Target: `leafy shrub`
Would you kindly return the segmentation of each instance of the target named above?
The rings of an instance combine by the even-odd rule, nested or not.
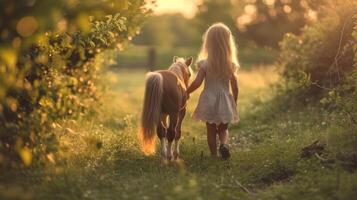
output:
[[[357,15],[356,11],[357,5],[356,1],[327,1],[324,7],[320,12],[321,18],[318,23],[312,26],[306,27],[300,36],[287,34],[281,44],[282,50],[282,75],[285,81],[284,87],[287,89],[284,98],[297,107],[305,106],[308,101],[318,107],[323,109],[328,112],[328,117],[326,118],[327,124],[331,125],[327,134],[330,141],[327,146],[330,150],[330,157],[337,160],[343,168],[352,171],[356,169],[357,163],[356,157],[357,153],[355,136],[357,125]],[[295,102],[304,103],[299,104]]]
[[[312,26],[305,27],[302,34],[298,36],[297,35],[287,34],[281,43],[282,51],[281,55],[283,68],[282,73],[288,93],[294,98],[298,97],[299,101],[311,100],[315,103],[319,101],[325,105],[327,109],[343,116],[340,121],[346,126],[353,124],[356,126],[357,120],[357,58],[356,52],[357,48],[356,44],[357,38],[357,16],[356,12],[357,4],[355,1],[326,1],[323,7],[320,11],[320,18],[318,22]]]
[[[282,53],[281,55],[283,68],[282,74],[289,89],[296,90],[306,96],[318,97],[327,90],[334,88],[353,70],[353,46],[355,42],[352,36],[353,24],[354,19],[353,16],[357,6],[356,2],[352,1],[344,1],[336,0],[334,1],[326,1],[319,12],[320,18],[314,25],[305,27],[301,35],[286,34],[284,39],[281,43]]]
[[[92,9],[95,14],[98,8],[102,10],[102,14],[97,16],[97,20],[78,17],[85,22],[77,24],[79,19],[66,21],[74,31],[59,31],[54,28],[36,34],[36,41],[31,37],[22,37],[23,45],[17,48],[13,45],[14,40],[18,40],[19,36],[14,38],[19,32],[18,28],[11,31],[11,26],[1,24],[6,31],[10,33],[7,41],[1,43],[0,48],[3,52],[0,61],[0,166],[10,166],[14,167],[31,165],[34,161],[44,161],[56,148],[57,141],[50,128],[57,126],[55,121],[66,117],[75,117],[86,111],[93,101],[97,99],[95,84],[96,69],[93,63],[96,54],[105,49],[118,47],[122,48],[131,38],[138,33],[139,28],[149,11],[144,8],[145,2],[141,0],[112,2],[113,10],[108,10],[107,3],[92,1],[86,3],[86,9]],[[12,17],[17,18],[27,4],[21,1],[13,3],[13,13]],[[72,12],[77,11],[82,14],[91,12],[87,10],[81,13],[78,6],[70,6],[63,11]],[[36,10],[47,3],[40,1],[35,4],[33,10]],[[8,14],[8,7],[4,6],[1,13]],[[28,14],[36,16],[36,13],[23,13]],[[47,21],[46,16],[40,20]],[[106,13],[110,14],[104,18]]]
[[[345,79],[341,83],[340,85],[333,90],[329,92],[329,96],[326,98],[321,100],[321,102],[329,104],[346,114],[350,122],[356,126],[357,126],[357,15],[355,12],[354,17],[354,25],[352,34],[353,40],[353,54],[354,52],[353,68],[352,72],[347,74]]]

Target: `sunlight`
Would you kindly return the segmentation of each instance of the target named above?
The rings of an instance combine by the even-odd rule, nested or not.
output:
[[[157,0],[156,3],[157,6],[154,9],[154,14],[158,15],[170,13],[180,13],[184,15],[185,17],[190,18],[194,17],[194,15],[197,9],[197,5],[201,3],[203,1],[201,0]]]
[[[357,0],[46,0],[0,0],[0,49],[0,199],[76,199],[137,200],[168,199],[172,200],[191,199],[258,199],[271,200],[326,199],[357,200],[357,53]]]

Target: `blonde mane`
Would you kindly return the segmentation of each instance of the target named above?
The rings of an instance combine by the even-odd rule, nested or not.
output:
[[[171,71],[177,76],[178,76],[181,81],[184,81],[183,74],[182,70],[184,70],[181,68],[185,67],[183,63],[186,61],[182,58],[177,58],[176,62],[175,62],[169,67],[169,71]]]

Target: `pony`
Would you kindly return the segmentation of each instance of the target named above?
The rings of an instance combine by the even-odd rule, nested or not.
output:
[[[173,156],[175,160],[179,157],[179,142],[181,135],[181,127],[186,111],[186,104],[188,97],[186,92],[191,74],[190,69],[193,59],[192,57],[187,59],[181,58],[175,56],[171,65],[168,70],[160,70],[152,72],[148,72],[146,76],[146,80],[143,106],[140,130],[139,135],[141,141],[142,149],[145,155],[150,155],[155,153],[156,133],[161,142],[161,153],[162,159],[171,160]],[[174,149],[172,153],[172,144],[174,140]],[[165,139],[167,139],[168,144],[166,149]],[[167,128],[167,122],[169,118],[169,125]]]

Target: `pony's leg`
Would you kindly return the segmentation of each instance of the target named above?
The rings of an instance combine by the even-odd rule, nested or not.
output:
[[[179,113],[169,114],[170,122],[169,127],[167,133],[168,144],[167,155],[168,160],[171,160],[172,156],[172,143],[176,135],[176,130],[178,122],[179,117]]]
[[[174,149],[173,153],[174,159],[177,159],[179,156],[179,141],[181,137],[181,129],[182,123],[186,113],[186,108],[184,108],[180,113],[178,123],[176,128],[176,132],[174,145]]]
[[[167,131],[166,128],[166,122],[167,116],[165,115],[163,115],[161,119],[157,128],[157,133],[160,140],[161,148],[161,155],[164,160],[166,156],[166,147],[165,140]]]

